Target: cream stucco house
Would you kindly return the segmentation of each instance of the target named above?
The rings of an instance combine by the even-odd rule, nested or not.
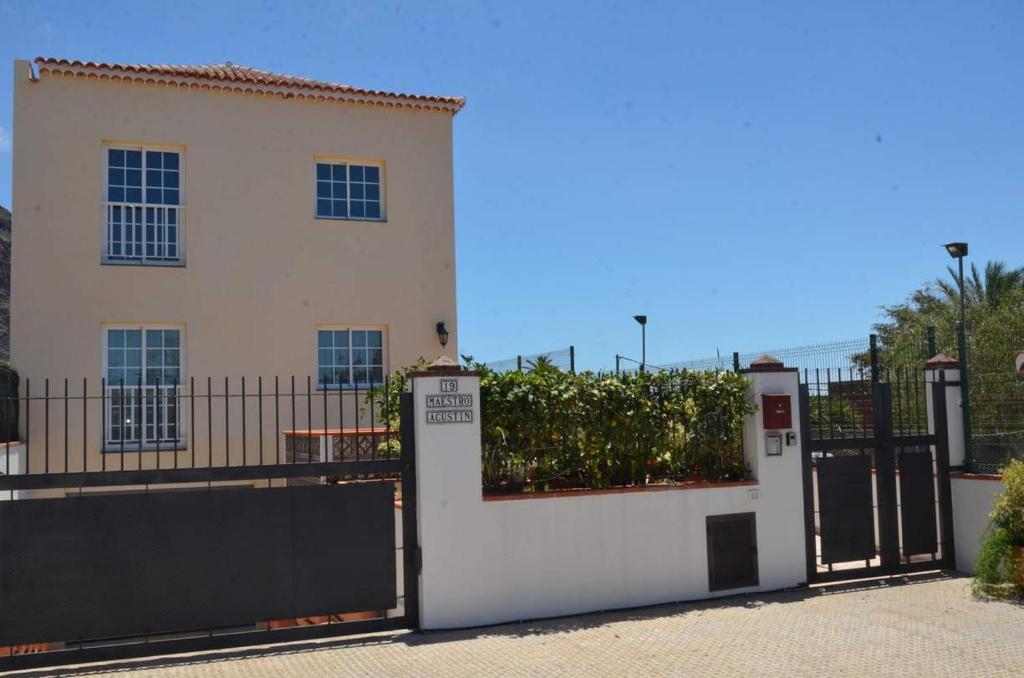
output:
[[[253,390],[258,379],[307,379],[328,390],[362,387],[421,357],[457,356],[452,159],[452,123],[464,99],[376,91],[282,75],[229,64],[213,66],[124,65],[42,58],[14,63],[13,210],[17,217],[12,256],[11,357],[25,385],[41,396],[46,378],[52,395],[60,395],[68,378],[73,395],[84,388],[98,395],[100,380],[106,380],[106,402],[74,407],[67,427],[76,432],[86,425],[86,465],[98,466],[100,455],[123,443],[149,451],[152,444],[187,448],[187,432],[153,426],[153,413],[140,410],[134,422],[117,411],[116,388],[167,389],[230,379],[233,392],[242,376]],[[34,410],[27,434],[42,441],[42,416]],[[445,348],[439,342],[439,321],[452,333]],[[338,425],[328,417],[313,425]]]

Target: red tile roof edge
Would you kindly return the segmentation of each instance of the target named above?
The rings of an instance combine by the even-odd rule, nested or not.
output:
[[[227,89],[242,92],[247,92],[238,85],[254,85],[258,87],[291,89],[340,94],[349,96],[393,100],[411,108],[448,111],[455,114],[465,105],[465,98],[411,94],[368,89],[276,73],[260,69],[232,64],[189,65],[119,64],[42,57],[38,57],[33,61],[39,68],[40,74],[53,73],[61,74],[65,71],[105,71],[125,73],[134,79],[142,79],[132,76],[153,76],[225,83]]]

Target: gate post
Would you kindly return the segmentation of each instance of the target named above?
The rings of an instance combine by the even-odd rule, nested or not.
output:
[[[758,500],[771,507],[771,512],[759,511],[758,526],[759,561],[765,569],[774,568],[795,580],[798,573],[806,571],[807,536],[804,515],[805,493],[802,444],[807,431],[801,430],[800,415],[802,408],[797,368],[789,368],[773,357],[762,356],[740,372],[751,382],[747,392],[748,401],[759,409],[752,414],[745,416],[743,426],[744,457],[754,478],[758,481]],[[782,411],[787,402],[789,406],[788,422]],[[771,408],[770,412],[764,411],[767,403]]]
[[[936,417],[935,407],[931,384],[938,383],[945,383],[945,418],[948,438],[949,464],[950,469],[962,470],[969,462],[966,456],[966,444],[961,409],[960,372],[957,360],[946,354],[940,353],[928,360],[925,366],[927,419],[929,434],[941,434],[936,428],[936,420],[941,421],[943,417]]]
[[[455,361],[444,357],[436,359],[426,370],[412,373],[412,425],[415,435],[417,500],[416,513],[419,553],[419,627],[426,629],[443,627],[449,619],[460,619],[468,602],[466,577],[487,577],[487,564],[479,561],[483,552],[474,531],[465,528],[478,520],[482,511],[480,392],[480,372],[462,369]]]

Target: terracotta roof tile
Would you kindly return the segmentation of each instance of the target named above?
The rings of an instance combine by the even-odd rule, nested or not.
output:
[[[373,104],[377,100],[386,100],[414,108],[439,109],[456,113],[465,105],[464,97],[451,97],[422,95],[367,89],[347,85],[282,74],[230,63],[207,65],[121,64],[62,59],[45,57],[36,57],[35,62],[39,67],[41,74],[50,72],[78,74],[83,71],[94,72],[121,73],[130,78],[136,76],[154,76],[171,79],[183,79],[222,83],[228,85],[252,85],[265,88],[279,88],[331,95],[343,95],[339,98],[369,98]]]

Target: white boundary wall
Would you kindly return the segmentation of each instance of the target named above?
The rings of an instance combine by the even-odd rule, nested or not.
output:
[[[555,497],[484,501],[481,488],[479,377],[439,372],[413,378],[418,491],[417,518],[423,565],[420,580],[420,618],[423,629],[464,627],[790,587],[806,581],[801,471],[799,442],[784,448],[782,456],[765,457],[760,413],[750,417],[744,432],[748,461],[760,481],[756,484],[696,489],[670,489]],[[755,511],[757,524],[759,587],[709,592],[705,516]],[[441,379],[455,380],[458,394],[472,397],[472,422],[427,424],[426,396],[442,393]],[[761,392],[790,394],[795,423],[799,410],[796,372],[748,373],[753,383],[751,396],[759,405]]]
[[[997,476],[979,477],[963,476],[952,476],[951,483],[956,560],[957,570],[972,574],[982,538],[989,525],[989,516],[995,495],[1003,490],[1003,484]]]

